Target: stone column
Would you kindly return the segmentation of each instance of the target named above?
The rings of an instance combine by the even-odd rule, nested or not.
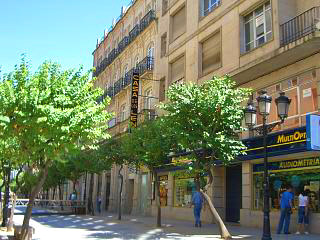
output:
[[[218,212],[220,216],[224,221],[225,218],[225,193],[226,189],[225,178],[225,168],[223,167],[214,167],[213,172],[213,182],[212,197],[213,203]]]
[[[252,190],[251,192],[252,184],[251,178],[252,174],[252,170],[251,165],[249,162],[245,162],[243,163],[242,164],[242,208],[240,211],[240,221],[241,225],[249,225],[251,224],[247,221],[253,221],[250,217],[251,204],[252,200]]]

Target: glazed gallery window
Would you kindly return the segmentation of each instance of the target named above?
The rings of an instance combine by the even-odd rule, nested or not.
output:
[[[193,178],[187,178],[185,179],[175,179],[174,184],[174,206],[177,207],[189,207],[191,203],[192,199],[192,194],[196,189],[195,185],[194,180]]]
[[[317,81],[316,70],[312,70],[290,78],[284,80],[265,89],[272,98],[273,99],[270,111],[270,115],[268,117],[268,122],[275,122],[279,120],[277,113],[277,108],[274,99],[278,97],[280,91],[284,91],[286,95],[291,99],[291,102],[288,114],[288,118],[286,120],[281,126],[274,129],[276,131],[298,127],[306,125],[306,115],[310,113],[317,114],[318,112],[318,104],[317,97],[318,93],[317,88]],[[257,124],[260,125],[262,124],[262,117],[257,113]],[[256,92],[253,97],[255,100],[258,95],[258,92]]]
[[[216,8],[220,5],[221,1],[222,0],[201,0],[202,8],[202,16],[206,16]]]
[[[301,192],[308,189],[310,191],[309,194],[310,208],[312,212],[320,212],[320,168],[313,168],[315,169],[301,170],[294,170],[290,171],[278,172],[270,173],[270,205],[272,210],[280,210],[280,201],[282,193],[285,191],[285,187],[289,185],[293,186],[294,198],[294,208],[296,212],[299,205],[298,204],[298,197]],[[253,174],[253,199],[254,197],[253,208],[256,210],[263,210],[263,173]]]
[[[244,39],[245,47],[244,45],[245,52],[249,51],[263,44],[268,41],[272,39],[272,22],[271,7],[270,0],[255,10],[244,17]]]

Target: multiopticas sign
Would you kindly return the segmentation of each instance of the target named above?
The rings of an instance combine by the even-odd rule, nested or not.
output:
[[[277,139],[277,144],[286,143],[294,142],[302,140],[306,140],[307,136],[306,137],[306,132],[295,131],[293,134],[287,135],[283,134],[278,136]]]

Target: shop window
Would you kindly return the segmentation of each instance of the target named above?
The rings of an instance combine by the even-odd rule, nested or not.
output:
[[[166,176],[159,176],[158,179],[160,186],[160,206],[167,206],[167,202],[168,188],[168,175],[164,175]]]
[[[202,54],[202,74],[204,75],[220,67],[221,65],[221,39],[220,30],[219,32],[215,34],[206,40],[201,44],[202,48],[201,50]]]
[[[184,6],[182,9],[181,9],[171,17],[171,26],[172,32],[171,41],[173,41],[182,35],[186,30],[186,10]]]
[[[186,207],[190,206],[192,199],[192,194],[196,189],[195,185],[194,180],[193,178],[188,178],[186,179],[175,179],[174,184],[175,184],[174,199],[174,206],[177,207]]]
[[[319,200],[320,194],[320,178],[319,157],[314,159],[310,159],[294,160],[275,163],[270,163],[273,170],[270,171],[270,201],[272,210],[280,210],[280,202],[281,196],[287,186],[291,185],[293,187],[294,201],[294,211],[297,211],[298,203],[298,197],[301,192],[305,190],[309,190],[309,194],[310,208],[312,212],[320,212],[320,204]],[[263,210],[263,164],[257,164],[261,165],[260,172],[253,175],[253,209],[258,210]],[[286,168],[289,170],[279,170],[281,167],[282,163],[282,168]],[[257,165],[254,165],[254,171],[258,169]],[[304,169],[305,166],[309,169]],[[313,167],[309,165],[315,165]]]
[[[272,35],[272,26],[271,7],[270,0],[249,14],[244,17],[244,51],[246,52],[258,47],[271,39]]]

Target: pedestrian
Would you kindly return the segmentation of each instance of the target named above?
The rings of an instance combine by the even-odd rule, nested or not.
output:
[[[100,194],[97,199],[97,209],[99,213],[100,215],[101,213],[101,204],[102,202]]]
[[[76,207],[77,203],[76,205],[77,198],[77,194],[75,190],[71,195],[70,197],[72,209],[73,212],[76,213],[76,209],[77,205]]]
[[[201,220],[201,213],[203,202],[203,197],[200,191],[198,191],[198,190],[194,192],[192,198],[192,205],[194,205],[194,213],[195,223],[195,227],[202,227]]]
[[[283,228],[284,231],[284,234],[290,234],[289,229],[290,222],[290,218],[292,213],[293,201],[293,197],[292,188],[290,185],[285,192],[283,192],[280,202],[280,217],[277,232],[277,234],[281,234]],[[284,230],[283,227],[283,223],[284,225]]]
[[[298,219],[298,229],[296,233],[297,234],[299,234],[303,232],[304,229],[305,234],[309,234],[308,230],[309,220],[309,203],[308,192],[310,191],[306,190],[308,191],[302,191],[299,196],[299,200]],[[304,228],[303,226],[304,224]]]

